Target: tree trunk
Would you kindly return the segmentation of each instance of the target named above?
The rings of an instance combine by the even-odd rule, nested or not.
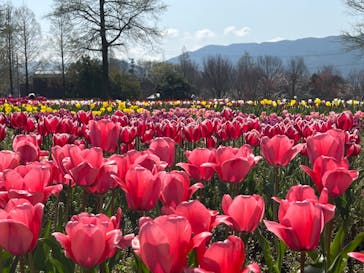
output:
[[[28,62],[28,47],[26,31],[27,31],[26,28],[25,21],[23,24],[23,29],[24,47],[24,56],[25,64],[24,62],[25,68],[25,90],[28,95],[29,91],[29,79]]]
[[[66,87],[65,70],[64,52],[64,43],[63,34],[63,30],[62,28],[61,37],[60,45],[61,53],[61,64],[62,76],[62,80],[63,96],[67,95],[66,94]]]
[[[13,31],[11,23],[11,12],[9,8],[7,10],[7,50],[9,70],[9,77],[10,91],[10,95],[14,95],[13,73],[13,56],[12,37]]]
[[[104,96],[108,96],[110,91],[109,88],[109,68],[108,51],[109,45],[107,41],[106,35],[105,18],[105,12],[104,10],[105,0],[99,0],[100,6],[100,33],[101,39],[102,45],[101,43],[102,55],[102,66],[103,86],[103,94]]]

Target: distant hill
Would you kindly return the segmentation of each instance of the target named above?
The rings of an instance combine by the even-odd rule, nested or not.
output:
[[[266,55],[276,56],[282,59],[283,63],[286,64],[290,58],[298,56],[303,57],[306,65],[311,73],[316,71],[324,66],[332,65],[345,76],[352,70],[360,70],[364,69],[364,54],[357,51],[348,51],[346,46],[342,40],[342,36],[331,36],[323,38],[306,38],[295,40],[284,40],[276,42],[252,43],[245,43],[233,44],[225,46],[217,45],[209,45],[189,53],[191,60],[195,61],[198,65],[202,66],[203,60],[209,56],[221,55],[227,57],[235,64],[246,51],[254,58]],[[171,63],[178,63],[178,56],[169,60]]]

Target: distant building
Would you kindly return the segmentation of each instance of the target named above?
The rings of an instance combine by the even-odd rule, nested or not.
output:
[[[65,94],[62,83],[62,75],[61,71],[49,71],[41,70],[35,72],[31,79],[31,86],[29,91],[38,95],[43,96],[50,99],[57,98],[64,98]],[[21,86],[20,90],[22,96],[27,96],[25,89]]]

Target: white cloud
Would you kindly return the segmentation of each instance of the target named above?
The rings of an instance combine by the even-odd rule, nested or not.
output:
[[[170,38],[176,38],[178,37],[180,33],[178,29],[173,28],[169,28],[162,31],[162,33],[163,37]]]
[[[234,35],[238,37],[242,37],[248,35],[250,33],[251,29],[248,27],[243,26],[245,27],[238,28],[235,26],[229,26],[224,29],[224,35],[230,35],[230,34]]]
[[[267,41],[268,42],[276,42],[284,40],[285,39],[279,36],[275,37],[273,37],[273,38]]]
[[[195,32],[195,37],[198,39],[208,39],[213,38],[217,35],[214,32],[208,29],[202,29]]]

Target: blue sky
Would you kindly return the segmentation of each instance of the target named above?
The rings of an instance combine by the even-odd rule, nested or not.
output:
[[[180,54],[183,48],[188,51],[192,51],[209,44],[215,44],[226,45],[234,43],[265,42],[285,39],[292,40],[307,37],[323,37],[333,35],[339,35],[345,30],[350,30],[351,25],[355,20],[342,0],[214,0],[163,0],[168,7],[165,13],[161,15],[159,25],[163,30],[164,36],[155,53],[134,45],[123,55],[139,59],[167,59]],[[50,11],[52,0],[13,0],[13,5],[19,5],[23,3],[32,9],[36,14],[39,20]],[[48,29],[45,20],[41,21],[44,30]]]

